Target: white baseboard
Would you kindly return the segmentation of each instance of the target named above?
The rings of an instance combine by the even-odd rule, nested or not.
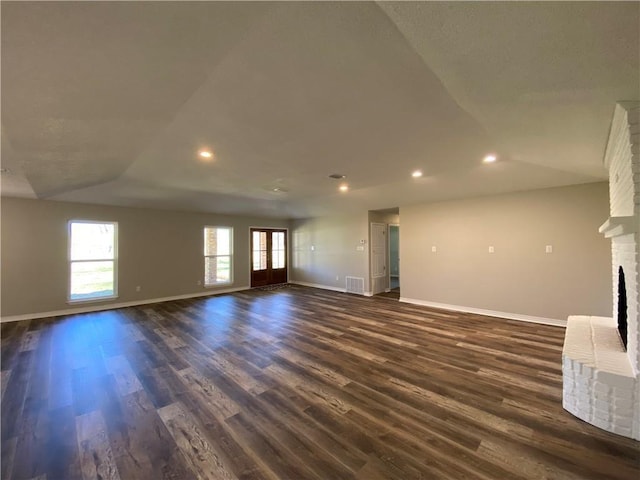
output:
[[[340,292],[347,293],[346,288],[334,287],[325,285],[306,282],[296,281],[291,281],[288,283],[304,286],[322,289]],[[372,292],[363,292],[363,296],[369,297],[373,296]]]
[[[401,296],[400,301],[401,302],[409,303],[424,306],[460,312],[469,313],[502,318],[555,326],[566,327],[567,321],[563,320],[519,314],[489,310],[440,303],[402,297]]]
[[[251,289],[249,286],[231,288],[195,293],[142,300],[118,303],[114,303],[98,305],[93,305],[54,311],[25,314],[0,317],[0,323],[60,316],[101,311],[163,302],[184,299],[200,297],[213,296]]]
[[[0,323],[85,313],[116,309],[183,299],[213,296],[251,289],[247,286],[231,288],[218,290],[164,297],[135,301],[86,306],[61,310],[0,317]],[[555,319],[496,311],[453,305],[401,297],[398,301],[424,306],[467,313],[471,313],[489,316],[557,326],[566,327],[566,320]],[[289,283],[310,287],[345,293],[347,289],[338,287],[299,281],[293,281]],[[373,292],[364,292],[364,296],[371,297]]]
[[[334,291],[345,293],[346,292],[346,288],[335,287],[326,285],[312,283],[299,281],[291,281],[288,283],[304,286]]]
[[[347,293],[346,288],[334,287],[325,285],[306,282],[294,281],[290,281],[289,283],[305,286],[322,289],[340,292]],[[369,297],[373,296],[372,292],[363,292],[363,296]]]

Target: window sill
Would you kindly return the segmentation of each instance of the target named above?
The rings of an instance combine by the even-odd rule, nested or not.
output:
[[[113,296],[96,297],[92,298],[80,299],[68,299],[66,303],[71,305],[76,304],[80,304],[93,303],[107,301],[119,298],[119,296],[117,295],[111,295]]]

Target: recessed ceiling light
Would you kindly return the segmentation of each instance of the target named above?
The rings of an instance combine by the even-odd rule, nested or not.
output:
[[[350,189],[349,188],[348,184],[344,184],[344,183],[339,186],[339,190],[342,192],[346,192]]]
[[[423,174],[421,170],[417,170],[413,172],[412,173],[412,177],[417,178],[422,177]]]
[[[198,155],[202,158],[206,159],[210,159],[213,157],[213,153],[211,151],[203,149],[198,152]]]
[[[497,160],[497,156],[494,154],[487,154],[483,159],[483,163],[492,163],[496,161]]]

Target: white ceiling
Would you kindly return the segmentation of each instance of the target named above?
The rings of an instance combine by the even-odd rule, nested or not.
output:
[[[78,202],[287,217],[303,217],[521,190],[605,180],[602,158],[615,101],[640,99],[640,3],[588,2],[389,2],[284,2],[2,2],[2,167],[2,194]],[[338,181],[327,178],[330,173],[345,173],[351,188],[347,194],[337,192]],[[215,152],[214,162],[201,162],[196,152],[206,146]],[[497,152],[500,160],[491,166],[480,163],[487,152]],[[410,174],[418,167],[425,176],[415,180]]]

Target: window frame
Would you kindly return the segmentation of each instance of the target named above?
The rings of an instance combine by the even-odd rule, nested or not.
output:
[[[234,241],[234,230],[232,226],[224,225],[205,225],[202,230],[203,234],[203,286],[206,288],[214,288],[220,286],[225,286],[232,285],[234,281],[234,251],[233,247]],[[225,229],[229,231],[229,255],[207,255],[206,249],[207,241],[207,229]],[[214,283],[207,283],[206,268],[208,258],[217,258],[220,257],[229,257],[229,281],[217,281]]]
[[[119,257],[118,252],[118,237],[119,230],[117,221],[105,221],[78,219],[72,219],[67,221],[67,252],[68,274],[67,297],[67,303],[72,304],[104,301],[118,298],[118,261]],[[72,260],[72,225],[78,223],[102,225],[112,225],[114,229],[113,235],[114,237],[114,251],[113,258],[97,258],[78,260]],[[105,262],[109,261],[113,262],[113,295],[85,298],[75,299],[71,298],[72,280],[72,272],[73,264],[77,263],[98,262],[100,261]]]

